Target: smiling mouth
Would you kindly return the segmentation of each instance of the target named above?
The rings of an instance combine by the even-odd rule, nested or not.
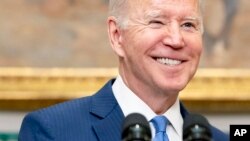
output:
[[[155,58],[156,61],[162,64],[169,66],[175,66],[181,64],[182,62],[183,61],[174,59],[166,58]]]

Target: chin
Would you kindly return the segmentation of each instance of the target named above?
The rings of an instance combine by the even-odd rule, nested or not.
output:
[[[163,87],[165,91],[170,91],[178,93],[179,92],[183,90],[187,85],[188,84],[184,82],[180,83],[181,82],[176,83],[172,83],[170,82],[172,81],[167,81],[171,83],[169,84],[165,85],[167,84],[164,85],[163,83],[164,86]]]

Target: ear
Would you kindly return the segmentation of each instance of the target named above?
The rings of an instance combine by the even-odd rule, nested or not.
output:
[[[122,57],[124,56],[124,52],[123,48],[121,44],[122,44],[122,36],[121,31],[117,22],[116,18],[112,16],[110,16],[107,21],[108,27],[108,32],[109,38],[111,45],[111,46],[113,50],[118,56]]]

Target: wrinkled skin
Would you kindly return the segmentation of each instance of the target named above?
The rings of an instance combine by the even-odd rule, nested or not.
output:
[[[202,49],[202,44],[201,17],[197,0],[131,0],[127,3],[129,4],[126,17],[127,23],[126,27],[121,28],[118,25],[115,17],[110,16],[108,20],[109,31],[109,35],[112,47],[115,52],[119,57],[119,71],[126,85],[139,97],[157,113],[164,113],[176,100],[180,91],[185,88],[185,87],[195,74],[198,66]]]

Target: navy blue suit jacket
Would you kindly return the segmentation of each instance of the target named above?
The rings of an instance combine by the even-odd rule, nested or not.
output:
[[[121,141],[121,124],[125,117],[124,117],[123,113],[114,96],[111,88],[114,80],[110,80],[99,92],[92,96],[73,100],[59,104],[54,106],[29,113],[24,119],[19,133],[19,141]],[[214,141],[227,141],[229,140],[227,135],[215,128],[211,126]],[[181,113],[184,118],[188,113],[181,104]]]

